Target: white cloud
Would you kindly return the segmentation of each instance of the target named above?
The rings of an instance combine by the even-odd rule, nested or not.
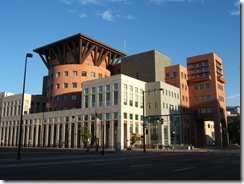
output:
[[[63,3],[69,5],[71,4],[71,0],[62,0]]]
[[[110,21],[114,21],[114,19],[112,13],[108,10],[106,11],[101,14],[101,15],[104,20]]]
[[[87,17],[87,14],[83,13],[81,13],[80,15],[80,19],[81,17],[82,19]]]
[[[192,0],[150,0],[151,2],[157,4],[157,5],[167,2],[192,2]]]
[[[101,5],[101,2],[98,0],[78,0],[78,2],[82,5]]]
[[[230,15],[240,15],[240,1],[239,0],[235,0],[237,1],[232,5],[236,8],[234,9],[229,11]]]
[[[236,94],[231,96],[226,97],[226,99],[232,99],[238,97],[240,97],[240,94]]]

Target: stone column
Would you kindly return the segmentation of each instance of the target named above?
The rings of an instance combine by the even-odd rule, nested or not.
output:
[[[78,126],[76,121],[74,124],[74,148],[77,148],[77,144],[78,130]]]
[[[60,126],[59,122],[57,122],[56,127],[56,144],[55,142],[56,147],[59,147],[59,132]]]
[[[37,119],[35,126],[36,126],[36,131],[33,137],[35,136],[35,142],[32,143],[37,147],[39,140],[39,129],[40,119]]]
[[[71,148],[71,123],[68,123],[68,148]]]
[[[61,135],[62,141],[61,139],[62,146],[60,147],[64,148],[65,144],[65,132],[66,134],[65,130],[66,126],[64,121],[62,124],[62,130]]]
[[[50,140],[50,147],[53,147],[55,145],[54,140],[54,122],[52,119],[52,124],[50,124],[51,128],[51,132],[50,137],[51,135]]]
[[[45,136],[44,148],[45,147],[49,146],[48,145],[48,143],[49,135],[48,137],[49,133],[49,123],[47,119],[47,123],[45,125],[46,129],[44,137]]]
[[[114,148],[114,124],[112,120],[110,120],[109,125],[109,148]]]
[[[17,146],[16,145],[16,138],[18,134],[17,129],[17,121],[15,121],[13,126],[14,130],[13,135],[13,147]]]
[[[9,146],[13,146],[12,141],[13,143],[12,139],[13,141],[13,129],[14,125],[13,127],[13,121],[11,121],[10,129],[10,133]]]

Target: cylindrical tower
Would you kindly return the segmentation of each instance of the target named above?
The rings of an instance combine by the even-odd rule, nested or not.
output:
[[[81,108],[81,104],[82,82],[98,78],[106,77],[111,75],[111,69],[113,65],[118,64],[121,58],[126,55],[126,54],[112,48],[86,36],[82,34],[78,34],[67,38],[42,47],[35,49],[34,52],[38,53],[44,63],[48,69],[48,80],[46,96],[47,107],[48,111],[63,110],[70,109]]]

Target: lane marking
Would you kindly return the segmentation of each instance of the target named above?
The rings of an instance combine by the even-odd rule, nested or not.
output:
[[[130,166],[131,168],[140,167],[144,167],[154,165],[152,164],[145,164],[141,165],[134,165]]]
[[[211,165],[220,164],[224,162],[222,161],[214,161],[216,162],[212,162]]]
[[[188,170],[196,168],[194,167],[187,167],[189,168],[184,168],[175,170],[172,172],[178,172]]]

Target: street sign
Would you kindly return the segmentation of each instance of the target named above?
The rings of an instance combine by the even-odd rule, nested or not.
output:
[[[159,117],[148,117],[147,120],[148,123],[152,123],[159,122],[163,123],[163,118]]]

